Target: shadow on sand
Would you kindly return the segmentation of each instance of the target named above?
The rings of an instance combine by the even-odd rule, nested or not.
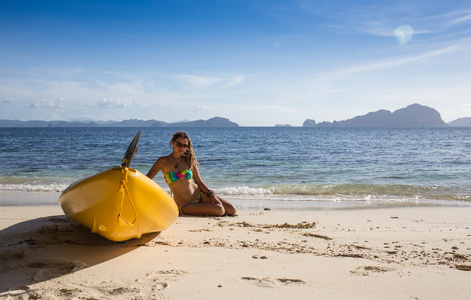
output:
[[[19,223],[0,231],[0,297],[7,295],[11,291],[28,289],[27,285],[62,276],[112,259],[139,248],[158,236],[160,232],[143,235],[140,239],[134,239],[124,242],[113,242],[106,239],[97,234],[92,234],[89,229],[62,216],[50,216]]]

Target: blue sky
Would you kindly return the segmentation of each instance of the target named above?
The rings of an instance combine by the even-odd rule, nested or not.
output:
[[[471,2],[454,0],[388,1],[267,0],[147,1],[46,1],[2,0],[0,4],[0,119],[39,120],[66,120],[89,119],[93,120],[154,119],[169,122],[225,117],[243,126],[271,126],[277,124],[301,125],[308,118],[320,121],[342,120],[381,109],[395,110],[416,102],[438,110],[446,122],[462,117],[471,117]]]

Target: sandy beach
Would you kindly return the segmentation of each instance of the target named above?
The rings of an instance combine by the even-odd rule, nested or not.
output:
[[[121,243],[111,242],[95,234],[89,233],[88,229],[67,219],[59,206],[2,206],[0,210],[0,298],[13,299],[286,299],[295,297],[299,299],[463,299],[471,297],[471,207],[426,207],[323,211],[291,211],[241,210],[236,217],[180,217],[168,230]]]

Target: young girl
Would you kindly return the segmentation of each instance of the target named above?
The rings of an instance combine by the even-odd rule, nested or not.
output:
[[[164,175],[165,179],[174,196],[174,200],[178,207],[181,215],[209,215],[213,216],[232,215],[236,214],[236,209],[234,205],[218,196],[203,182],[199,174],[198,165],[189,135],[183,131],[179,131],[173,135],[170,143],[173,149],[170,155],[158,158],[146,176],[153,179],[160,170]]]

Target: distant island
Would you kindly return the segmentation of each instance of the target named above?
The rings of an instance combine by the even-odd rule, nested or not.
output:
[[[418,104],[413,104],[404,108],[391,112],[387,110],[379,110],[375,112],[371,112],[365,115],[356,117],[342,121],[326,122],[316,123],[313,119],[308,119],[303,123],[303,127],[447,127],[448,125],[442,120],[439,112],[432,108]]]
[[[301,127],[445,127],[449,126],[460,127],[471,127],[471,117],[462,118],[446,123],[442,120],[439,112],[432,108],[418,104],[413,104],[403,108],[399,109],[393,112],[384,109],[368,113],[364,115],[341,121],[326,122],[326,121],[318,123],[312,119],[306,119]],[[219,117],[215,117],[207,120],[186,121],[171,123],[155,120],[144,120],[132,119],[121,121],[45,121],[35,120],[31,121],[9,120],[0,120],[0,127],[142,127],[239,127],[239,124],[233,122],[226,118]],[[286,128],[295,127],[289,124],[276,124],[275,127]]]
[[[117,121],[97,122],[91,121],[85,122],[87,121],[30,121],[8,120],[0,120],[0,127],[239,127],[239,125],[225,118],[215,117],[207,120],[186,121],[174,123],[167,123],[162,121],[152,120],[143,120],[131,119],[118,122]]]
[[[463,117],[465,118],[459,118],[459,119],[446,123],[450,126],[461,127],[470,127],[471,125],[471,117]]]

